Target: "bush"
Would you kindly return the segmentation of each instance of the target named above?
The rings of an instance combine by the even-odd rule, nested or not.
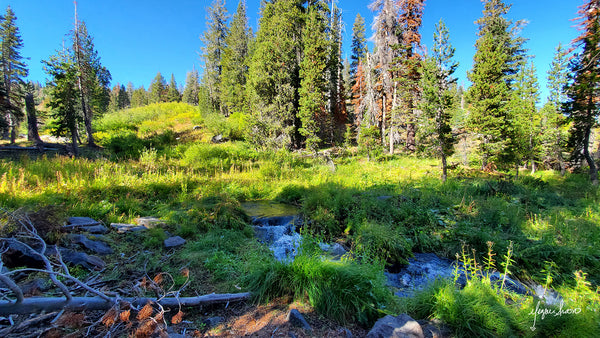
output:
[[[358,323],[366,327],[372,324],[391,301],[392,294],[386,286],[382,265],[361,264],[350,260],[338,262],[323,260],[320,256],[302,252],[289,264],[274,261],[269,264],[263,264],[254,268],[245,278],[246,284],[257,300],[264,302],[276,297],[291,296],[300,301],[307,301],[320,313],[343,324],[348,323]]]

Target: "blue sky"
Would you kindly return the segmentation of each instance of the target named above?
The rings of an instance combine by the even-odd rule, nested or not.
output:
[[[136,87],[143,85],[147,88],[159,70],[168,81],[173,72],[178,84],[183,84],[188,71],[195,67],[201,71],[201,62],[198,55],[201,43],[199,38],[206,26],[206,10],[213,0],[101,0],[78,0],[79,19],[85,21],[104,65],[110,70],[113,78],[112,84],[132,82]],[[23,56],[29,57],[30,80],[44,82],[47,76],[43,71],[41,61],[47,58],[60,48],[67,32],[73,28],[73,0],[0,0],[2,13],[9,4],[18,17],[17,23],[24,41]],[[526,45],[534,59],[542,92],[542,100],[546,96],[545,85],[547,71],[558,43],[568,44],[578,33],[572,20],[576,15],[577,8],[584,0],[514,0],[509,16],[514,21],[524,19],[529,22],[520,35],[530,40]],[[455,59],[461,63],[457,73],[460,82],[468,86],[466,72],[471,68],[477,29],[474,21],[481,16],[483,6],[480,0],[426,0],[422,32],[424,44],[430,47],[435,23],[442,17],[450,31],[451,42],[456,49]],[[338,7],[342,8],[345,25],[344,46],[345,57],[349,57],[350,40],[355,17],[358,12],[367,20],[367,36],[372,36],[371,24],[374,14],[367,7],[371,0],[337,0]],[[260,0],[247,0],[249,22],[256,31],[258,25]],[[226,5],[231,15],[235,12],[239,0],[226,0]]]

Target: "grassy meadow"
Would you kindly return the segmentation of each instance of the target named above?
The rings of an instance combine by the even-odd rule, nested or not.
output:
[[[335,169],[324,160],[305,153],[257,149],[240,139],[244,126],[243,115],[228,119],[199,113],[198,108],[180,103],[158,104],[109,114],[96,121],[96,138],[103,149],[99,152],[85,149],[82,158],[51,156],[34,159],[0,160],[0,206],[6,210],[44,211],[60,224],[69,216],[88,216],[106,223],[131,223],[139,216],[154,216],[166,221],[167,225],[142,234],[108,235],[115,240],[115,254],[109,255],[106,280],[119,280],[144,272],[169,272],[175,275],[183,267],[191,269],[189,293],[252,291],[258,301],[266,302],[279,297],[289,297],[310,304],[315,310],[339,322],[357,322],[366,326],[384,314],[407,312],[417,319],[438,318],[450,325],[456,336],[587,336],[600,331],[600,191],[590,185],[586,175],[540,171],[533,175],[524,173],[517,178],[501,173],[487,173],[460,165],[451,171],[447,183],[441,183],[439,160],[397,155],[370,158],[354,147],[331,150]],[[405,264],[413,252],[432,252],[455,260],[457,255],[476,269],[487,266],[508,272],[525,283],[533,282],[558,290],[564,297],[564,308],[581,309],[578,314],[538,317],[535,331],[531,331],[537,300],[499,290],[477,272],[464,289],[458,290],[448,283],[438,283],[409,299],[398,299],[386,288],[383,271],[386,266]],[[306,238],[300,256],[290,265],[275,261],[266,247],[255,240],[248,218],[240,208],[241,201],[272,200],[298,205],[307,224],[301,229]],[[323,261],[315,248],[318,241],[339,242],[352,251],[340,262]],[[173,255],[161,247],[168,234],[180,235],[189,241]],[[210,138],[221,133],[233,141],[211,145]],[[62,233],[54,229],[53,240],[62,241]],[[175,278],[180,286],[186,280]]]

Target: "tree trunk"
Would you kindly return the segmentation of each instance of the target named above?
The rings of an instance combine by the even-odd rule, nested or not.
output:
[[[447,161],[446,154],[442,151],[441,157],[442,163],[442,181],[445,183],[447,180]]]
[[[35,143],[36,147],[43,147],[42,142],[40,138],[37,123],[37,118],[34,100],[34,97],[32,93],[27,93],[25,97],[25,102],[27,115],[28,127],[28,140]]]
[[[596,186],[598,185],[598,171],[594,161],[589,151],[589,141],[590,137],[591,129],[592,128],[588,127],[585,132],[584,145],[583,154],[589,166],[589,169],[590,179],[593,185]]]
[[[412,153],[416,150],[416,139],[415,141],[416,133],[416,125],[412,122],[407,125],[407,130],[406,147],[408,151]]]
[[[119,301],[123,301],[128,302],[137,307],[143,306],[149,301],[157,303],[157,299],[149,298],[112,298],[108,301],[99,297],[73,297],[69,302],[65,298],[51,297],[32,297],[24,299],[22,302],[17,302],[4,300],[0,300],[0,315],[5,316],[13,314],[21,314],[41,312],[43,311],[47,312],[64,309],[76,311],[89,310],[108,310]],[[234,294],[212,294],[194,297],[164,298],[158,301],[158,303],[167,308],[178,308],[179,305],[188,307],[224,303],[244,301],[250,299],[250,293],[238,293]]]

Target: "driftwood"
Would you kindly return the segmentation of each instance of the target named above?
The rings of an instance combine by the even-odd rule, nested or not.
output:
[[[194,297],[183,297],[177,298],[173,297],[157,299],[155,298],[111,298],[108,300],[98,297],[72,297],[68,302],[65,298],[59,297],[36,297],[26,298],[21,302],[0,300],[0,315],[4,316],[12,314],[20,314],[65,310],[77,311],[86,310],[108,310],[120,301],[129,303],[135,307],[143,306],[150,301],[160,304],[163,308],[175,308],[181,306],[190,307],[204,305],[227,303],[244,301],[250,299],[250,293],[223,294],[212,294]]]

